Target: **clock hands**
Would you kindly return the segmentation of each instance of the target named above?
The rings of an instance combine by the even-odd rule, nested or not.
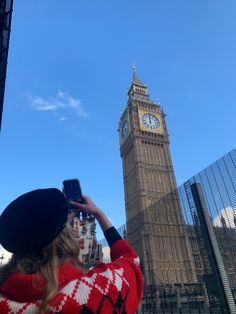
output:
[[[142,117],[142,120],[144,124],[147,128],[156,129],[160,127],[160,122],[158,118],[154,115],[149,113],[145,113]]]
[[[152,124],[151,116],[149,114],[149,123]]]

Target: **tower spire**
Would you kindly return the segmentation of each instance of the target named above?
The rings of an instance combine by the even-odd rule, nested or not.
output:
[[[137,75],[136,66],[135,62],[134,64],[133,62],[133,76],[132,83],[135,84],[145,87],[146,87],[146,85],[140,81]]]
[[[147,86],[142,82],[139,79],[137,75],[136,66],[135,62],[134,64],[133,62],[133,74],[132,83],[128,93],[129,96],[132,91],[132,95],[134,93],[143,95],[148,96]]]
[[[136,65],[137,64],[133,63],[133,82],[136,78]]]

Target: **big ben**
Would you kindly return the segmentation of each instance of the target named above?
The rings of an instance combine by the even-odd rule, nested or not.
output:
[[[145,279],[149,284],[182,283],[195,283],[196,279],[190,247],[183,216],[176,188],[176,183],[169,146],[169,138],[164,113],[161,107],[149,97],[147,86],[138,79],[134,66],[132,83],[128,92],[128,101],[119,123],[120,149],[123,169],[127,230],[127,239],[135,249],[141,258]]]

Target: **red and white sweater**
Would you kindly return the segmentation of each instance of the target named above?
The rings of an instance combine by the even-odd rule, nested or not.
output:
[[[133,250],[125,240],[117,239],[111,246],[111,258],[112,262],[108,264],[103,263],[99,263],[86,274],[85,274],[78,268],[69,263],[65,263],[60,266],[58,271],[59,283],[59,290],[57,294],[49,303],[45,314],[61,313],[59,314],[78,313],[98,313],[102,314],[117,313],[128,314],[135,313],[141,298],[142,288],[142,275],[139,266],[139,259]],[[0,288],[0,314],[36,314],[44,292],[44,280],[41,275],[37,274],[28,275],[12,272]]]

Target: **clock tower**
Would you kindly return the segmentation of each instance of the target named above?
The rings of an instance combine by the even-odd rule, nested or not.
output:
[[[187,283],[197,282],[194,270],[190,244],[186,233],[186,229],[177,191],[176,182],[169,147],[169,140],[164,113],[159,104],[151,100],[149,96],[147,86],[139,80],[134,66],[132,83],[128,93],[128,101],[119,123],[120,149],[123,167],[127,231],[127,239],[135,249],[141,258],[146,284]]]

